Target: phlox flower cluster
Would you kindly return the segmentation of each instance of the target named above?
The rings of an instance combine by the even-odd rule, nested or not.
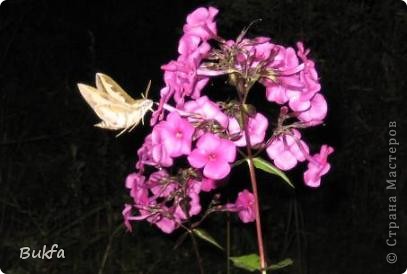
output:
[[[247,146],[259,152],[264,150],[275,166],[284,171],[294,168],[298,163],[308,161],[308,167],[304,174],[304,183],[311,187],[319,187],[322,178],[329,170],[328,155],[333,152],[333,148],[323,144],[319,153],[311,154],[308,146],[302,138],[301,129],[322,124],[327,112],[327,103],[321,91],[318,74],[313,60],[309,58],[310,51],[300,42],[293,48],[275,44],[268,37],[245,38],[246,30],[235,40],[226,40],[218,36],[215,18],[219,11],[213,7],[200,7],[187,16],[182,35],[178,45],[178,57],[161,67],[165,85],[160,92],[160,100],[151,120],[152,130],[137,153],[136,171],[127,177],[126,186],[129,190],[132,202],[125,205],[123,212],[126,226],[131,230],[131,221],[144,220],[153,224],[166,233],[170,233],[203,211],[200,201],[200,193],[214,191],[229,174],[237,158],[239,150]],[[205,213],[216,211],[226,211],[235,212],[244,223],[255,221],[255,196],[245,188],[237,196],[235,202],[226,204],[212,203]],[[280,107],[278,121],[271,123],[265,113],[261,113],[254,110],[248,111],[249,106],[245,101],[251,88],[257,81],[265,87],[265,97],[270,103],[270,107]],[[202,92],[212,77],[227,76],[229,84],[235,86],[240,101],[215,102]],[[242,117],[242,113],[247,113],[247,124]]]

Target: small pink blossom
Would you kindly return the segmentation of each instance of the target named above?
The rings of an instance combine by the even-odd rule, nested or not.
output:
[[[144,166],[147,165],[155,165],[156,163],[153,158],[152,153],[152,136],[150,133],[145,139],[143,144],[137,152],[138,157],[138,161],[136,163],[135,167],[141,171],[139,172],[144,172]]]
[[[164,80],[166,85],[169,89],[169,94],[167,94],[166,99],[172,96],[177,104],[182,104],[185,96],[190,96],[195,93],[195,86],[197,79],[196,70],[197,68],[195,62],[192,60],[178,60],[176,61],[172,61],[165,65],[161,67],[164,71]]]
[[[125,204],[125,208],[123,209],[122,213],[124,220],[125,227],[126,227],[129,232],[132,232],[132,226],[130,222],[130,221],[132,206],[128,204]]]
[[[281,46],[276,46],[273,48],[274,52],[273,59],[267,65],[269,72],[274,79],[266,78],[261,79],[261,81],[266,87],[266,95],[268,100],[280,104],[284,104],[290,99],[290,95],[295,93],[301,91],[303,87],[303,82],[302,84],[298,73],[303,67],[299,62],[298,58],[293,48],[285,48]]]
[[[207,178],[203,177],[201,181],[201,190],[204,192],[209,192],[217,188],[218,186],[217,182],[214,180]]]
[[[297,165],[298,161],[304,161],[309,153],[309,149],[307,145],[304,141],[300,140],[301,136],[300,131],[294,129],[289,132],[292,134],[283,134],[275,137],[267,148],[266,151],[269,157],[273,160],[275,165],[279,168],[283,170],[287,170],[291,169]]]
[[[254,69],[262,63],[267,63],[271,55],[274,44],[270,43],[270,38],[262,37],[257,37],[253,39],[244,39],[241,41],[234,41],[230,40],[226,42],[227,47],[232,48],[239,49],[239,52],[236,57],[236,62],[234,65],[235,69],[242,70],[246,68],[250,67]]]
[[[197,148],[192,151],[188,158],[189,163],[196,168],[203,168],[203,174],[208,178],[216,180],[222,179],[228,175],[230,171],[230,164],[235,160],[236,154],[236,149],[235,145],[231,141],[221,138],[216,135],[210,133],[206,133],[199,138],[196,146]]]
[[[311,104],[310,100],[313,98],[316,93],[320,91],[321,87],[319,81],[318,74],[315,68],[315,64],[312,60],[307,57],[310,51],[309,50],[305,50],[302,42],[298,42],[297,45],[298,50],[297,53],[298,57],[302,60],[302,64],[303,68],[299,73],[299,79],[302,84],[301,90],[295,90],[288,92],[289,101],[289,105],[292,110],[297,111],[303,111],[309,108]]]
[[[182,55],[188,56],[192,53],[196,51],[196,50],[199,46],[201,42],[201,40],[198,36],[190,34],[184,34],[181,38],[179,42],[178,49],[179,54]]]
[[[188,34],[184,34],[186,35],[182,36],[179,42],[178,51],[180,54],[178,61],[190,61],[199,66],[199,64],[203,58],[205,58],[211,49],[211,46],[206,42],[201,42],[201,41],[198,36]]]
[[[155,196],[156,197],[166,197],[170,195],[176,188],[176,182],[173,181],[169,179],[169,175],[167,171],[165,169],[161,169],[151,174],[148,181],[148,186],[151,191]]]
[[[189,180],[188,183],[188,187],[187,194],[190,199],[189,205],[190,204],[189,214],[190,216],[194,216],[200,213],[202,208],[200,203],[200,199],[199,194],[201,190],[201,183],[197,183],[197,182],[193,180]]]
[[[156,123],[164,118],[164,107],[166,103],[170,100],[174,92],[174,90],[170,90],[170,89],[167,85],[160,90],[160,100],[158,106],[158,107],[152,114],[152,116],[150,120],[150,126],[154,126]]]
[[[145,181],[145,177],[138,173],[132,173],[127,176],[125,184],[128,189],[130,189],[130,195],[134,200],[136,202],[140,200],[145,199],[148,197],[148,190],[144,187]]]
[[[187,22],[183,28],[184,33],[192,34],[198,36],[203,40],[207,40],[212,38],[216,36],[217,32],[216,22],[214,21],[214,17],[218,14],[218,9],[211,7],[207,8],[201,7],[191,12],[187,17]]]
[[[303,94],[302,96],[304,100],[312,98],[316,93],[320,91],[321,87],[319,80],[318,74],[315,68],[315,62],[307,57],[310,51],[309,49],[305,50],[302,42],[298,42],[297,45],[298,50],[297,53],[304,65],[304,69],[300,73],[300,79],[304,84]]]
[[[290,91],[292,92],[288,92],[289,103],[289,107],[294,111],[299,112],[309,109],[309,108],[311,104],[310,100],[302,98],[302,91]]]
[[[286,87],[276,84],[266,84],[266,94],[267,100],[271,102],[275,102],[279,104],[283,104],[287,102],[288,101],[288,97],[286,93]],[[265,83],[271,82],[269,81],[265,81]]]
[[[165,233],[169,234],[173,232],[178,226],[179,224],[173,219],[163,216],[163,214],[161,214],[156,216],[158,217],[149,221],[153,223]]]
[[[247,48],[252,54],[250,54],[254,57],[253,60],[252,66],[256,66],[259,62],[267,61],[271,57],[272,51],[275,46],[275,45],[269,42],[271,38],[263,37],[257,37],[251,40],[253,41],[250,44]]]
[[[314,187],[319,187],[321,182],[321,177],[327,173],[330,169],[330,164],[326,161],[329,155],[334,152],[333,148],[327,145],[322,145],[320,153],[313,155],[310,160],[308,164],[308,168],[304,174],[304,181],[307,186]]]
[[[199,194],[201,190],[201,182],[200,182],[193,179],[188,181],[187,195],[188,195],[189,202],[188,206],[189,210],[188,212],[188,216],[187,216],[182,207],[183,201],[178,201],[178,205],[175,211],[174,215],[181,220],[187,220],[189,215],[189,217],[194,216],[200,213],[202,208],[200,203],[200,199]]]
[[[268,121],[266,117],[260,113],[256,113],[253,119],[250,116],[248,123],[248,131],[251,145],[254,146],[263,142],[264,140],[266,131],[268,127]],[[238,122],[236,118],[230,118],[229,123],[229,134],[236,134],[240,132],[241,138],[234,142],[237,146],[242,147],[247,145],[245,135],[241,130]]]
[[[235,203],[239,211],[238,214],[239,218],[245,223],[251,222],[255,221],[256,218],[255,213],[255,198],[253,194],[247,190],[244,190],[238,194],[238,197]]]
[[[225,206],[226,210],[233,212],[238,212],[239,217],[243,223],[247,223],[255,221],[256,217],[255,212],[255,203],[256,203],[254,195],[246,189],[239,193],[237,198],[234,204],[226,204]]]
[[[172,165],[173,165],[173,160],[169,155],[168,151],[166,150],[165,141],[162,134],[161,133],[162,128],[160,124],[158,124],[153,128],[152,135],[152,143],[151,152],[153,160],[159,165],[164,167],[168,167]]]
[[[304,122],[310,126],[312,126],[317,125],[322,123],[327,114],[327,104],[325,99],[323,95],[317,92],[310,102],[310,106],[309,109],[299,113],[297,117],[300,121]]]
[[[168,154],[169,157],[180,157],[178,156],[189,154],[191,150],[192,137],[194,133],[195,129],[186,119],[180,117],[180,115],[176,112],[171,112],[167,117],[166,121],[162,121],[159,125],[160,125],[160,131],[161,137],[160,137],[163,141],[164,148]]]
[[[222,112],[217,104],[209,99],[207,96],[203,96],[195,100],[186,102],[183,108],[184,111],[195,114],[198,114],[199,117],[190,117],[191,122],[196,122],[202,120],[216,120],[223,128],[227,128],[228,123],[228,119],[227,115]]]

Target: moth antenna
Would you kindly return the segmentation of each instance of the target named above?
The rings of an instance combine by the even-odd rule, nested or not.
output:
[[[123,134],[128,128],[126,128],[121,131],[115,136],[116,138]]]
[[[138,124],[137,123],[133,125],[128,131],[129,132],[131,132]]]
[[[147,87],[145,91],[145,97],[142,98],[148,98],[148,93],[151,87],[151,80],[149,80]]]

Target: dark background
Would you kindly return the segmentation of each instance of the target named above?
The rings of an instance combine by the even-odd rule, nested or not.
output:
[[[148,79],[152,80],[152,97],[156,99],[163,84],[160,66],[176,57],[177,44],[187,14],[200,5],[211,4],[219,8],[218,27],[221,36],[234,39],[253,19],[262,18],[263,22],[252,27],[248,36],[265,35],[286,46],[294,46],[296,41],[303,40],[312,50],[311,55],[316,61],[324,92],[329,104],[329,115],[325,126],[303,131],[314,152],[323,142],[334,146],[336,151],[331,158],[332,170],[324,179],[320,189],[315,190],[304,187],[301,177],[304,166],[288,174],[297,187],[294,192],[276,178],[262,177],[260,189],[268,255],[273,263],[290,256],[296,264],[278,273],[325,274],[362,273],[401,274],[407,267],[407,217],[406,160],[406,117],[407,6],[401,1],[301,1],[227,0],[202,2],[184,1],[32,1],[6,0],[0,8],[0,269],[8,273],[198,273],[196,262],[189,239],[173,251],[179,232],[167,236],[146,223],[135,224],[132,235],[121,229],[123,203],[130,200],[123,184],[126,175],[133,171],[137,150],[149,129],[146,125],[116,139],[113,133],[91,127],[98,120],[80,96],[76,87],[77,82],[94,83],[94,72],[104,72],[112,76],[134,97],[143,91]],[[244,225],[232,217],[232,255],[241,255],[256,251],[253,225]],[[397,121],[397,137],[400,143],[397,152],[398,176],[397,191],[386,191],[388,164],[388,125],[389,121]],[[47,260],[19,260],[19,248],[25,246],[37,249],[54,243],[64,249],[66,258]],[[225,254],[200,241],[202,260],[207,273],[225,273]],[[397,192],[397,247],[386,247],[388,228],[388,196]],[[203,225],[221,244],[225,243],[225,216],[215,216]],[[245,170],[230,178],[231,189],[242,183]],[[398,262],[393,265],[386,263],[386,253],[397,252]],[[253,100],[264,101],[264,92],[253,96]]]

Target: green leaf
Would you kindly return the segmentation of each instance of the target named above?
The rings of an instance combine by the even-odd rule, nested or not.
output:
[[[272,271],[284,268],[293,264],[293,263],[292,259],[288,258],[286,259],[285,259],[281,261],[276,264],[271,265],[267,267],[267,269]]]
[[[202,229],[198,228],[196,228],[192,230],[193,233],[200,238],[210,243],[218,248],[222,250],[224,250],[222,246],[206,231]]]
[[[231,257],[229,258],[233,263],[235,267],[241,268],[247,270],[251,272],[256,271],[260,271],[260,259],[258,255],[256,254],[248,254],[250,255],[245,255],[237,257]],[[288,258],[269,266],[266,269],[271,271],[278,270],[284,268],[293,264],[293,263],[292,259]]]
[[[260,259],[258,255],[256,254],[248,254],[250,255],[245,255],[237,257],[231,257],[229,258],[233,263],[235,267],[241,268],[247,270],[251,272],[258,270],[260,270]]]
[[[255,157],[257,158],[253,158],[253,163],[255,167],[268,173],[276,175],[283,179],[285,182],[293,188],[295,188],[293,184],[291,183],[290,179],[286,176],[284,172],[283,172],[279,169],[269,162],[259,157]]]
[[[234,163],[233,162],[233,167],[239,166],[241,164],[247,161],[247,159],[245,158],[243,159],[241,159],[237,161]]]

